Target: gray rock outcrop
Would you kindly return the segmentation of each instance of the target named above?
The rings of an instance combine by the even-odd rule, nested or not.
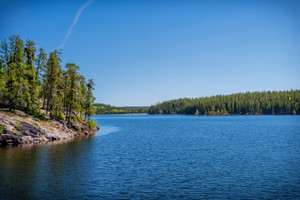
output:
[[[59,121],[53,120],[41,121],[31,116],[27,115],[22,112],[14,113],[6,111],[8,112],[0,112],[0,145],[8,145],[27,144],[47,142],[51,141],[66,140],[81,136],[94,134],[99,128],[95,130],[90,129],[83,123],[78,122],[71,124],[67,125],[64,121]]]

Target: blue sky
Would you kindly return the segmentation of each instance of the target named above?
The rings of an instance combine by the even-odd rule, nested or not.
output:
[[[167,100],[184,97],[196,97],[252,91],[300,89],[300,1],[287,0],[277,1],[253,0],[249,1],[191,0],[174,1],[168,0],[105,0],[95,0],[83,10],[62,51],[63,66],[68,62],[73,62],[80,66],[80,73],[89,78],[93,78],[96,85],[95,93],[96,101],[118,106],[131,105],[149,105]],[[50,1],[38,0],[34,1],[8,0],[0,0],[0,41],[14,34],[20,35],[24,40],[29,39],[35,41],[38,47],[43,47],[48,53],[62,44],[79,8],[89,1],[84,0],[68,1]]]

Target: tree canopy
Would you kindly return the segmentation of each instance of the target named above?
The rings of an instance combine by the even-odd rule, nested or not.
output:
[[[229,95],[220,95],[208,97],[196,98],[186,98],[168,101],[154,105],[150,107],[148,113],[151,114],[178,114],[201,115],[216,115],[239,114],[300,114],[300,90],[292,90],[290,91],[277,91],[253,92],[241,93]]]
[[[94,111],[92,105],[95,99],[93,95],[94,85],[92,78],[86,82],[85,77],[79,74],[79,66],[73,63],[67,63],[64,69],[61,65],[61,52],[56,50],[52,51],[47,55],[42,47],[37,52],[34,41],[28,40],[25,42],[18,36],[12,34],[7,43],[6,39],[1,43],[0,60],[0,107],[7,107],[11,110],[19,109],[36,116],[42,118],[49,116],[50,119],[65,120],[69,123],[72,121],[90,120],[90,116],[94,115]]]
[[[117,107],[105,104],[97,103],[96,102],[93,106],[96,113],[97,114],[134,114],[147,113],[149,107],[144,106],[140,106],[122,107]]]

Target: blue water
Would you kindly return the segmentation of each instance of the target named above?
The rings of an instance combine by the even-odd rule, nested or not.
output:
[[[73,142],[4,149],[0,149],[0,199],[16,198],[29,199],[183,199],[300,199],[300,116],[191,116],[169,115],[111,115],[107,116],[94,116],[102,129],[95,136],[73,141]]]

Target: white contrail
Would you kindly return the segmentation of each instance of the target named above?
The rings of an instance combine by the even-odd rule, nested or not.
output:
[[[78,21],[81,14],[86,7],[94,1],[95,0],[88,0],[85,4],[81,6],[77,12],[72,24],[69,28],[67,33],[63,42],[57,49],[58,50],[62,49],[66,43],[68,39],[72,32],[73,27],[75,26]]]

